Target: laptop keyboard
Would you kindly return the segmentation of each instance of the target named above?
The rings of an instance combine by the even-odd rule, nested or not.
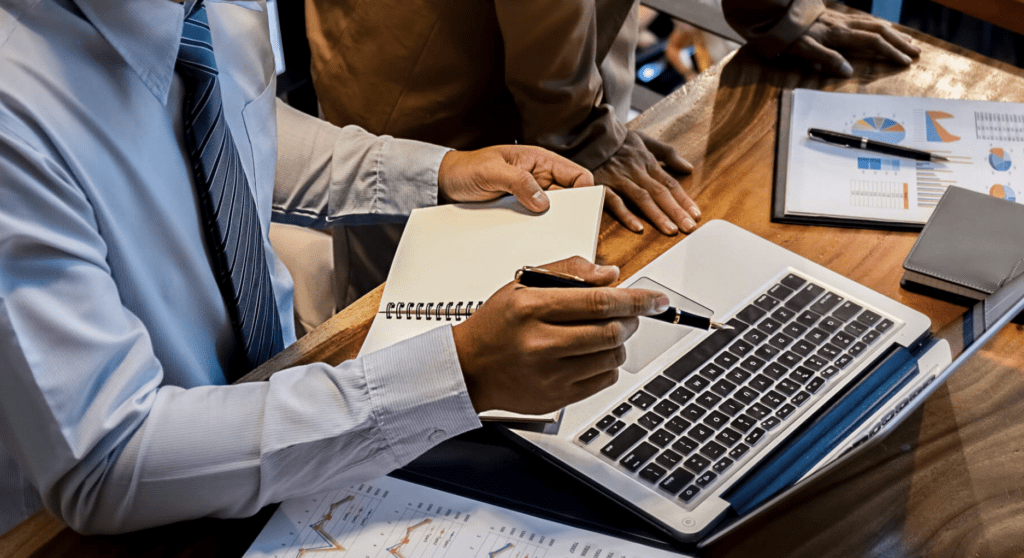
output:
[[[855,368],[868,348],[897,330],[895,320],[793,272],[778,281],[774,281],[726,323],[735,329],[715,331],[625,399],[610,407],[602,417],[576,436],[576,443],[680,505],[691,509],[745,463],[755,459],[771,440],[827,394],[845,370]]]

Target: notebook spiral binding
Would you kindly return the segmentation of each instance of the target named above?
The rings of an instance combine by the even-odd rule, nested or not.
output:
[[[386,319],[421,319],[441,321],[443,316],[444,321],[459,321],[470,316],[481,307],[484,301],[459,302],[419,303],[390,302],[386,304],[385,315]]]

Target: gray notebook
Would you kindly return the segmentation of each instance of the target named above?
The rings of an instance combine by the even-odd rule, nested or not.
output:
[[[912,289],[919,285],[975,300],[980,300],[1007,282],[1024,272],[1024,206],[1002,199],[960,188],[950,186],[946,191],[904,262],[903,286]]]

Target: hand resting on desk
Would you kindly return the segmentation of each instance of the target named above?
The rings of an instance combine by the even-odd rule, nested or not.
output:
[[[669,300],[659,292],[637,289],[596,288],[580,289],[532,289],[513,282],[503,287],[466,321],[452,330],[469,396],[477,412],[496,409],[531,414],[550,412],[587,397],[613,384],[618,378],[618,367],[626,360],[623,344],[638,328],[638,316],[659,314],[669,306]],[[596,285],[608,285],[619,276],[615,266],[597,266],[578,256],[544,267],[574,275]]]
[[[912,44],[912,39],[907,35],[893,28],[888,22],[871,16],[846,14],[828,8],[786,51],[785,55],[810,61],[826,73],[847,77],[853,75],[853,69],[846,57],[881,59],[902,66],[908,66],[920,55],[920,49]]]

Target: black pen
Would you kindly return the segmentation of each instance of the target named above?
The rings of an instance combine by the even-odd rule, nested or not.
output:
[[[812,138],[826,143],[891,155],[910,158],[923,161],[948,162],[947,158],[926,151],[903,147],[858,136],[815,128],[809,128],[808,135]]]
[[[583,288],[596,286],[575,276],[535,267],[525,266],[516,272],[515,279],[521,284],[528,287],[543,288]],[[684,325],[705,330],[712,329],[733,329],[731,325],[714,322],[709,318],[690,313],[670,306],[664,313],[646,317],[673,324]]]

